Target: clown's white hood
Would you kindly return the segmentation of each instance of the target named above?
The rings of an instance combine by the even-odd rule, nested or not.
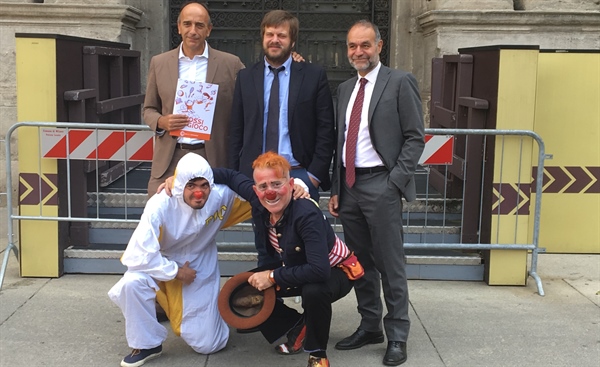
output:
[[[231,215],[237,211],[235,223],[248,219],[250,212],[250,205],[236,205],[236,194],[226,186],[214,184],[212,169],[204,158],[194,153],[188,153],[179,161],[171,188],[173,197],[169,197],[164,191],[151,197],[147,203],[139,223],[121,259],[122,263],[128,267],[128,271],[142,271],[156,280],[165,281],[175,278],[179,267],[189,261],[191,267],[197,271],[197,278],[193,284],[200,283],[199,279],[210,279],[216,275],[218,279],[218,266],[216,236],[229,219]],[[193,178],[205,178],[211,187],[210,195],[202,209],[192,209],[183,198],[183,192],[186,184]]]

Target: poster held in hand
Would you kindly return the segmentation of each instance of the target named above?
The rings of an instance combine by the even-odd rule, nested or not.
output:
[[[210,140],[215,109],[219,86],[215,84],[183,80],[178,78],[173,114],[184,114],[188,115],[188,125],[182,129],[170,131],[170,135],[176,136],[187,137],[202,140]]]

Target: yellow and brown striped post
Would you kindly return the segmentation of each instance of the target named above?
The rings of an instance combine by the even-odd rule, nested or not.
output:
[[[543,194],[543,208],[541,218],[540,244],[549,252],[560,253],[600,253],[600,152],[600,50],[541,50],[539,57],[538,80],[534,130],[544,139],[546,150],[553,157],[546,161],[544,169]]]
[[[56,39],[45,38],[16,37],[17,101],[18,121],[56,121],[57,98],[56,77]],[[57,160],[41,159],[38,128],[32,127],[25,127],[18,129],[19,203],[20,215],[43,216],[57,217],[58,213]],[[24,277],[60,277],[58,221],[35,221],[21,220],[19,224],[20,262],[20,274]]]

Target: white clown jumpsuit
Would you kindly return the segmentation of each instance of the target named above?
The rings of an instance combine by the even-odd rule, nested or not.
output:
[[[212,171],[207,161],[197,154],[189,153],[178,162],[172,189],[172,198],[163,192],[152,197],[147,203],[140,221],[120,261],[129,269],[108,293],[110,299],[120,307],[126,320],[126,336],[129,347],[133,349],[150,349],[160,345],[167,339],[167,329],[156,320],[155,299],[163,307],[169,318],[173,331],[198,353],[207,354],[218,351],[225,347],[229,336],[229,328],[219,314],[217,304],[220,281],[215,237],[221,228],[250,218],[250,206],[226,186],[214,184]],[[193,209],[183,201],[184,187],[189,180],[200,177],[207,179],[211,186],[211,191],[204,207],[198,210]],[[189,266],[196,271],[196,279],[188,286],[175,279],[179,267],[184,265],[186,261],[190,262]]]

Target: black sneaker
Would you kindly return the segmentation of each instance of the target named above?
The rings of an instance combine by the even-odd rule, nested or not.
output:
[[[152,359],[159,357],[162,353],[162,344],[156,347],[151,349],[133,349],[131,353],[124,358],[121,363],[121,367],[135,367],[142,366],[146,362]]]

